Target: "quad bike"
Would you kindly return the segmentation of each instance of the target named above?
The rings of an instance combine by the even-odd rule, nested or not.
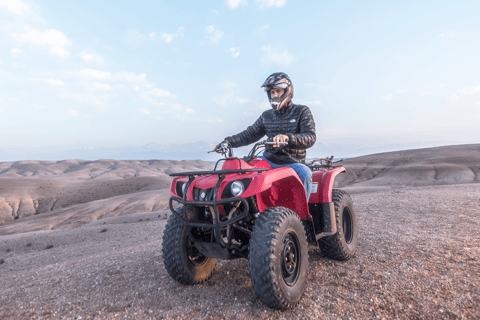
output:
[[[226,149],[226,158],[218,160],[213,171],[204,171],[172,173],[171,197],[169,203],[172,214],[168,220],[163,236],[163,257],[166,270],[174,280],[186,285],[202,283],[210,278],[218,259],[230,260],[240,258],[248,258],[250,276],[253,288],[261,301],[271,308],[285,310],[294,307],[303,294],[307,279],[308,259],[308,243],[318,245],[325,256],[338,260],[346,260],[354,256],[357,246],[357,221],[351,198],[345,191],[332,188],[336,175],[347,171],[343,167],[334,165],[333,158],[314,160],[309,165],[313,173],[313,188],[308,204],[304,186],[293,169],[289,167],[273,168],[265,161],[255,157],[271,142],[264,140],[254,145],[248,156],[241,159],[233,156],[231,148]],[[220,170],[216,168],[222,160],[223,164]]]

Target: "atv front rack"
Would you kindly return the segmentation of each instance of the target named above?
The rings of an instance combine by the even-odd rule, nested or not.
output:
[[[174,196],[170,197],[169,204],[170,210],[179,218],[181,219],[187,228],[189,237],[195,242],[195,246],[200,247],[203,252],[208,251],[219,258],[226,259],[232,258],[236,251],[240,249],[232,243],[232,234],[231,229],[234,223],[238,222],[245,217],[249,211],[249,205],[245,198],[239,197],[217,200],[218,191],[222,182],[227,174],[268,171],[268,168],[252,169],[222,170],[173,173],[169,176],[190,176],[182,198]],[[217,174],[219,178],[213,190],[213,201],[186,201],[187,195],[191,183],[195,180],[195,176],[206,175],[212,175]],[[212,215],[213,223],[201,222],[189,218],[186,211],[188,205],[197,206],[203,206],[213,208]],[[237,203],[239,201],[243,204],[242,211],[229,219],[221,222],[218,206]],[[191,228],[203,228],[209,230],[213,230],[211,243],[200,242],[191,234]],[[183,212],[176,211],[173,206],[173,201],[183,204]],[[226,227],[227,241],[224,240],[221,232]],[[250,232],[246,228],[243,232]],[[241,252],[236,253],[241,255]]]

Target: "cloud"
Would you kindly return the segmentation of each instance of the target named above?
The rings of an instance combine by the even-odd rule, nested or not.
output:
[[[269,29],[269,25],[264,25],[258,28],[259,35],[260,33],[261,38],[265,38],[266,34],[266,33],[268,30]]]
[[[387,95],[389,96],[385,96],[380,99],[387,100],[391,100],[392,99],[392,95]]]
[[[15,58],[16,57],[17,57],[23,53],[23,50],[16,48],[12,48],[11,51],[11,56]]]
[[[278,8],[280,8],[286,5],[287,1],[288,0],[256,0],[257,8],[260,9],[268,9],[273,7]]]
[[[217,43],[224,38],[224,32],[215,28],[213,25],[209,25],[205,29],[207,33],[205,37],[211,42],[213,43]]]
[[[128,29],[126,36],[126,40],[130,42],[142,42],[146,40],[147,38],[147,36],[145,34],[139,33],[139,31],[135,29],[130,29],[129,31]]]
[[[127,82],[132,85],[133,85],[134,90],[138,91],[141,89],[149,89],[155,87],[156,83],[149,83],[147,79],[146,78],[146,74],[137,74],[130,72],[124,71],[120,71],[122,72],[118,72],[114,75],[114,79],[117,81],[123,81]]]
[[[442,33],[438,35],[440,37],[450,39],[450,38],[454,38],[456,35],[457,34],[453,32],[450,32],[446,33]]]
[[[286,50],[280,50],[272,49],[271,46],[265,46],[261,49],[264,53],[264,54],[261,59],[261,62],[268,65],[269,64],[274,63],[272,64],[283,65],[288,65],[296,61],[296,56],[290,53]]]
[[[26,31],[24,34],[13,33],[9,35],[16,41],[29,43],[36,46],[47,48],[51,53],[60,57],[66,57],[69,53],[66,48],[72,46],[72,40],[68,39],[63,33],[57,30],[53,29],[43,30],[39,30],[33,29],[29,27],[25,27]]]
[[[473,85],[471,86],[465,86],[457,90],[457,94],[463,96],[471,95],[476,94],[480,94],[480,85]]]
[[[77,118],[81,118],[85,119],[90,118],[90,116],[85,114],[82,114],[76,110],[72,109],[70,109],[66,111],[66,114],[69,116]]]
[[[159,39],[165,42],[165,43],[169,43],[173,42],[174,39],[178,37],[183,37],[184,35],[185,28],[182,26],[177,29],[176,33],[170,33],[164,32],[159,36],[157,38],[157,33],[152,31],[146,35],[139,32],[138,30],[134,29],[127,31],[126,39],[129,41],[134,42],[143,42],[149,39],[152,40]]]
[[[247,0],[228,0],[226,1],[227,7],[229,7],[231,9],[235,9],[239,7],[240,6],[245,6],[247,4]]]
[[[151,113],[151,111],[146,108],[137,108],[136,111],[141,114],[146,115],[150,115]]]
[[[174,98],[177,96],[175,95],[174,95],[167,90],[162,89],[158,88],[153,88],[155,89],[150,90],[147,92],[145,92],[146,94],[159,97],[166,98]]]
[[[63,86],[64,84],[65,83],[61,80],[57,79],[43,79],[44,82],[51,85],[58,86]]]
[[[428,95],[432,94],[432,91],[426,91],[421,93],[424,95]]]
[[[23,16],[28,15],[32,13],[32,8],[22,0],[0,0],[0,9],[4,9],[10,14],[16,16]]]
[[[160,36],[160,39],[164,41],[166,43],[170,43],[177,37],[183,37],[185,28],[183,26],[178,28],[176,33],[173,34],[169,34],[165,32]]]
[[[88,89],[92,90],[93,91],[110,91],[113,89],[111,85],[107,83],[103,83],[95,82],[93,83],[89,83],[86,85]]]
[[[233,58],[237,58],[240,54],[239,49],[240,51],[240,48],[236,48],[232,47],[228,49],[227,52],[230,52]]]
[[[109,72],[92,69],[84,69],[80,70],[76,70],[69,73],[77,77],[84,78],[107,81],[112,79],[112,74]]]
[[[104,58],[99,55],[95,52],[91,53],[85,51],[80,53],[79,54],[80,58],[84,60],[85,62],[89,63],[94,62],[98,64],[103,64],[104,62]]]
[[[218,15],[220,13],[218,11],[214,9],[210,9],[209,11],[210,13]]]
[[[105,98],[103,99],[94,94],[88,93],[69,93],[61,96],[62,98],[67,99],[79,101],[79,102],[91,104],[101,108],[106,108],[108,103],[104,102]]]

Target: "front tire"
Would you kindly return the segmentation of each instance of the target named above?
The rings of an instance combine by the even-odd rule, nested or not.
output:
[[[271,308],[279,310],[285,310],[294,307],[299,301],[305,289],[308,265],[308,251],[306,234],[301,221],[296,213],[289,209],[282,207],[275,207],[265,210],[256,221],[250,242],[249,255],[249,261],[250,275],[253,288],[261,301]]]
[[[200,253],[188,236],[187,228],[179,217],[172,213],[169,218],[163,234],[163,246],[162,253],[165,267],[170,276],[175,280],[184,285],[191,285],[204,282],[212,276],[213,270],[217,262],[216,258],[209,258]],[[183,213],[183,207],[181,206],[176,210]],[[193,208],[187,207],[187,210],[196,210]]]
[[[352,199],[348,193],[339,189],[334,189],[333,191],[332,198],[334,203],[337,232],[335,235],[318,239],[319,246],[324,256],[333,259],[341,261],[347,260],[353,257],[357,251],[358,237],[357,220],[353,205]]]

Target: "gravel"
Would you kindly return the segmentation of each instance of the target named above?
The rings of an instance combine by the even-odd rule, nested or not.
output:
[[[375,193],[357,193],[352,195],[359,225],[359,246],[357,256],[346,262],[333,261],[324,257],[316,247],[310,246],[308,281],[304,296],[296,308],[285,312],[270,310],[256,298],[248,275],[248,260],[219,261],[212,278],[202,285],[184,286],[173,281],[165,271],[161,253],[161,239],[168,212],[141,213],[103,219],[75,229],[47,231],[0,236],[0,259],[5,261],[0,266],[0,319],[250,319],[480,319],[480,184],[407,188]],[[109,232],[101,233],[105,221]],[[47,245],[54,245],[50,250],[44,250]]]

